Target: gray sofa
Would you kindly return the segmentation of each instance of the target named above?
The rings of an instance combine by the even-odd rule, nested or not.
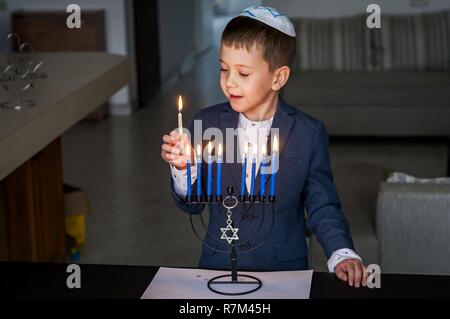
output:
[[[329,134],[334,137],[338,136],[353,137],[365,136],[372,137],[450,137],[450,72],[407,72],[403,71],[363,72],[307,71],[298,74],[293,74],[282,93],[283,97],[288,103],[298,106],[304,111],[318,118],[324,122]]]
[[[450,184],[389,183],[382,183],[378,199],[376,219],[376,226],[380,257],[380,264],[382,272],[389,273],[409,273],[450,275]]]
[[[406,273],[450,275],[450,184],[390,183],[385,182],[387,175],[387,169],[381,165],[369,163],[348,162],[333,166],[334,180],[341,200],[343,212],[349,222],[356,250],[366,264],[379,264],[383,273]],[[314,237],[310,234],[309,241],[309,258],[310,268],[316,271],[327,271],[326,260],[322,249]]]
[[[370,29],[366,27],[366,13],[348,17],[324,18],[292,18],[298,36],[296,57],[291,77],[281,93],[287,102],[322,120],[331,136],[358,137],[431,137],[450,138],[450,41],[450,9],[436,12],[405,15],[383,15],[381,29]]]

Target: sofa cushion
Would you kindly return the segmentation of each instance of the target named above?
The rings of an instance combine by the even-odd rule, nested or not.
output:
[[[400,172],[393,172],[389,177],[387,180],[388,183],[411,183],[432,184],[450,184],[450,177],[427,178],[419,178],[415,176]]]

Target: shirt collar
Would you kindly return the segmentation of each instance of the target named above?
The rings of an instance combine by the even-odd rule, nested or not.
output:
[[[266,120],[262,121],[254,121],[247,119],[243,113],[239,113],[239,127],[245,129],[253,127],[254,128],[270,128],[272,124],[273,118],[273,116],[270,118]]]

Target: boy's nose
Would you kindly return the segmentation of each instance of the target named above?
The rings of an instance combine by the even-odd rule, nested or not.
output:
[[[237,86],[237,85],[233,78],[229,76],[226,81],[226,86],[230,88],[236,88]]]

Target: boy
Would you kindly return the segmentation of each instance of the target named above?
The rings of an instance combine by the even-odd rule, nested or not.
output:
[[[240,216],[243,207],[241,202],[234,210],[233,225],[239,228],[240,238],[245,239],[256,233],[250,241],[236,245],[239,255],[239,268],[249,270],[296,270],[307,269],[307,247],[304,234],[305,224],[315,234],[327,257],[329,270],[351,286],[366,285],[367,274],[361,259],[355,252],[348,225],[340,209],[340,203],[333,181],[328,152],[328,137],[324,126],[320,121],[285,103],[279,96],[279,91],[287,83],[290,73],[290,66],[296,54],[295,30],[288,18],[271,7],[250,7],[229,22],[222,34],[220,53],[221,72],[220,83],[223,92],[229,102],[205,108],[198,112],[195,118],[201,120],[204,128],[216,127],[225,132],[226,128],[238,128],[238,147],[236,151],[240,154],[255,147],[259,150],[271,140],[269,136],[271,128],[279,128],[279,166],[277,177],[275,212],[276,216],[273,229],[269,232],[272,221],[270,208],[265,210],[266,218],[262,218],[262,204],[253,204],[250,211]],[[204,204],[187,204],[185,199],[187,188],[185,152],[180,155],[178,134],[174,131],[164,136],[161,157],[169,163],[172,171],[171,188],[176,205],[187,213],[196,214],[203,210]],[[205,235],[200,268],[229,268],[229,255],[219,252],[228,250],[227,244],[218,242],[212,236],[220,237],[219,227],[225,223],[225,211],[221,204],[210,204],[209,209],[210,215],[208,227],[209,234]],[[232,185],[238,194],[242,163],[223,163],[223,186]],[[196,179],[197,173],[194,164],[192,172],[192,190],[199,181],[205,190],[207,170],[203,164],[200,181]],[[250,188],[250,177],[246,176],[247,193]],[[183,137],[187,146],[195,153],[187,138]],[[262,159],[257,156],[257,173]],[[256,185],[260,182],[260,174],[257,174]],[[261,242],[265,242],[262,246],[252,249]],[[262,138],[257,137],[263,131]]]

